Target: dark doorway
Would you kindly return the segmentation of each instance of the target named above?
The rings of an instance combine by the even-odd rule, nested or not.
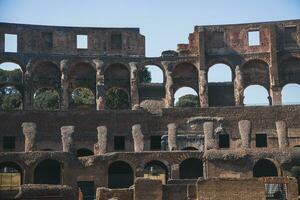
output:
[[[278,176],[277,168],[276,167],[274,163],[269,160],[263,159],[261,160],[260,160],[254,165],[253,172],[253,177],[273,177]]]
[[[153,161],[151,161],[146,164],[144,170],[144,176],[145,178],[156,179],[161,180],[163,184],[166,184],[168,179],[168,169],[166,165],[159,161],[155,160]]]
[[[219,134],[219,148],[229,148],[230,146],[230,141],[229,134]]]
[[[110,165],[108,171],[108,187],[111,188],[127,188],[133,185],[133,179],[134,179],[133,175],[133,171],[130,165],[127,163],[123,161],[117,161],[111,164]]]
[[[77,181],[78,188],[79,188],[83,198],[82,200],[94,200],[95,198],[95,189],[94,182],[92,181],[79,181],[78,183]]]
[[[185,160],[180,164],[179,169],[180,175],[180,179],[198,179],[198,178],[203,176],[203,163],[201,160],[194,158],[190,158]]]
[[[55,160],[49,159],[47,159],[38,164],[34,171],[34,184],[61,184],[61,166],[59,162]]]
[[[267,147],[267,135],[265,134],[256,134],[256,147]]]
[[[91,150],[84,148],[80,148],[82,149],[78,149],[77,152],[77,157],[81,157],[94,155],[94,154]]]

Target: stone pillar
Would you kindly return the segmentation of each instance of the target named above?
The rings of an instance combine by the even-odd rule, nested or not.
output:
[[[282,89],[281,87],[277,87],[274,86],[270,89],[270,93],[272,105],[281,105],[282,103],[282,98],[281,89]]]
[[[25,110],[32,110],[32,92],[31,75],[32,62],[30,59],[26,66],[26,72],[24,74],[24,99],[23,106]]]
[[[102,72],[103,66],[103,61],[98,59],[94,59],[93,61],[95,65],[96,71],[96,107],[97,105],[96,109],[99,110],[103,110],[105,107],[105,95],[104,80],[104,76]]]
[[[171,179],[179,179],[180,178],[179,175],[180,177],[179,172],[179,164],[174,164],[172,165],[171,166]]]
[[[63,147],[63,152],[72,152],[74,151],[73,140],[74,126],[64,126],[62,127],[61,128],[62,143]]]
[[[208,96],[208,86],[207,82],[206,71],[204,70],[199,70],[199,92],[200,104],[201,108],[205,108],[209,107]]]
[[[134,144],[134,151],[136,152],[140,152],[144,150],[144,137],[141,130],[141,126],[140,124],[136,124],[132,126],[132,133]]]
[[[241,143],[242,141],[241,146],[243,148],[250,148],[251,146],[251,122],[248,120],[242,120],[238,122],[239,131],[241,138]]]
[[[107,151],[107,130],[106,126],[98,126],[97,129],[98,134],[97,135],[98,141],[94,146],[94,151],[95,155],[101,155],[106,153]]]
[[[163,67],[164,67],[166,79],[165,86],[165,107],[168,108],[172,108],[174,105],[174,98],[173,85],[173,81],[171,67],[169,62],[162,62]]]
[[[216,143],[214,135],[214,123],[212,121],[208,121],[203,123],[204,139],[204,148],[205,150],[214,149],[216,148]]]
[[[177,128],[175,123],[171,123],[167,125],[168,129],[168,143],[169,151],[172,151],[177,150],[176,136]]]
[[[138,84],[137,86],[138,76],[138,71],[135,62],[131,62],[129,63],[131,72],[130,75],[130,80],[131,94],[131,98],[132,110],[136,110],[140,109],[139,101]]]
[[[276,127],[278,138],[278,142],[279,148],[287,148],[289,146],[288,135],[287,126],[285,121],[276,121]]]
[[[236,66],[235,71],[234,89],[235,105],[238,106],[244,105],[243,104],[244,96],[243,91],[244,93],[243,80],[243,79],[240,68],[239,66]]]
[[[24,137],[25,135],[25,152],[31,152],[36,150],[35,138],[36,136],[37,131],[36,130],[36,124],[32,122],[25,122],[20,126],[22,126]]]
[[[69,60],[65,59],[60,62],[60,67],[62,75],[61,76],[61,86],[62,90],[61,103],[61,110],[68,110],[69,106],[69,93],[68,88],[69,90],[68,72],[68,61]]]

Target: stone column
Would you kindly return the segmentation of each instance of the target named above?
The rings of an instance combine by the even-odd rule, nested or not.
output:
[[[205,150],[214,149],[216,148],[216,143],[214,135],[214,125],[213,121],[208,121],[203,123],[204,139],[204,148]]]
[[[138,78],[138,71],[135,62],[131,62],[129,63],[131,72],[130,75],[130,80],[131,94],[131,98],[132,110],[136,110],[140,109],[139,101],[138,84],[137,86]]]
[[[172,151],[177,150],[176,136],[177,128],[175,123],[171,123],[167,125],[168,129],[168,143],[169,151]]]
[[[208,86],[207,82],[206,71],[204,70],[199,70],[199,92],[200,104],[201,108],[205,108],[209,107],[208,96]]]
[[[64,126],[62,127],[61,128],[62,143],[63,147],[63,152],[72,152],[74,151],[73,140],[74,126]]]
[[[20,126],[22,126],[24,137],[25,135],[25,152],[31,152],[36,150],[35,138],[36,136],[37,131],[36,130],[36,124],[32,122],[25,122]]]
[[[134,151],[136,152],[140,152],[144,150],[144,137],[141,130],[141,126],[140,124],[136,124],[132,126],[132,133],[134,144]]]
[[[105,95],[104,80],[104,76],[102,72],[103,66],[103,61],[98,59],[94,59],[93,61],[95,65],[96,71],[96,102],[97,110],[103,110],[105,107]]]
[[[251,146],[251,122],[248,120],[242,120],[238,122],[239,131],[241,138],[241,143],[242,141],[241,146],[243,148],[250,148]]]
[[[278,142],[279,148],[287,148],[289,146],[288,135],[287,126],[285,121],[276,121],[276,127],[278,138]]]
[[[68,92],[69,87],[68,74],[68,61],[69,60],[65,59],[60,62],[60,67],[62,75],[61,76],[61,86],[62,90],[61,101],[61,110],[68,110],[69,106],[69,90]]]
[[[236,66],[235,71],[234,89],[235,105],[238,106],[244,105],[243,104],[244,96],[243,91],[244,93],[243,80],[243,79],[240,68],[239,66]]]
[[[106,126],[98,126],[97,129],[98,134],[97,135],[98,141],[94,146],[94,151],[95,155],[101,155],[106,153],[107,151],[107,130]]]
[[[174,105],[174,98],[173,85],[173,81],[171,67],[169,62],[162,62],[163,67],[164,67],[166,79],[165,86],[165,107],[168,108],[172,108]]]
[[[32,62],[30,59],[26,66],[26,70],[24,74],[24,99],[23,106],[25,110],[32,110],[32,92],[31,75]]]
[[[172,165],[171,166],[171,179],[179,179],[180,178],[179,175],[180,177],[179,172],[179,164],[174,164]]]
[[[273,86],[270,90],[270,94],[272,105],[281,105],[282,103],[282,98],[281,89],[282,89],[281,87],[277,87]]]

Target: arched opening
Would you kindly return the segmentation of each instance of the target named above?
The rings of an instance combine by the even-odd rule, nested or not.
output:
[[[7,86],[0,89],[0,101],[1,109],[4,110],[22,110],[23,106],[23,102],[22,100],[23,98],[21,92],[16,88],[11,86]]]
[[[253,177],[273,177],[278,176],[278,173],[277,168],[273,162],[269,160],[265,159],[260,159],[262,160],[257,161],[253,168]]]
[[[107,87],[107,88],[114,87],[120,87],[124,88],[129,89],[130,83],[130,74],[128,69],[125,65],[117,63],[116,63],[109,66],[108,67],[105,71],[104,74],[104,81]]]
[[[230,66],[229,66],[225,64],[219,63],[209,67],[208,74],[208,92],[209,106],[231,106],[235,105],[234,96],[234,86],[232,76],[232,72]]]
[[[292,166],[290,170],[289,170],[292,176],[296,178],[298,185],[298,193],[300,193],[300,166],[296,165],[294,166]],[[298,152],[300,149],[299,147],[295,147],[299,149]]]
[[[61,73],[59,67],[55,64],[49,61],[44,61],[46,62],[41,62],[36,64],[33,69],[31,81],[32,81],[33,88],[39,88],[43,87],[47,88],[49,87],[57,89],[61,87],[60,86],[61,80],[60,82],[61,77]]]
[[[300,84],[300,58],[290,57],[292,58],[289,58],[280,63],[279,67],[280,73],[280,79],[281,85],[284,85],[288,83],[295,83]]]
[[[173,84],[174,90],[185,86],[193,88],[198,88],[198,71],[196,67],[193,64],[189,63],[181,63],[177,65],[176,65],[172,73],[173,80]]]
[[[161,68],[155,65],[146,65],[139,74],[139,79],[141,83],[164,83],[164,74]]]
[[[199,177],[203,177],[203,163],[201,160],[194,158],[190,158],[185,160],[179,165],[179,169],[180,179],[198,179]]]
[[[46,159],[38,164],[35,169],[34,172],[34,184],[61,184],[61,165],[58,161],[50,159]]]
[[[82,149],[78,149],[76,155],[77,153],[77,157],[81,157],[94,155],[93,151],[90,150],[86,148],[80,148]]]
[[[22,84],[23,77],[23,73],[21,67],[17,63],[9,62],[5,62],[0,64],[0,83],[8,83],[11,85],[15,85]]]
[[[248,61],[240,67],[242,78],[243,76],[243,83],[244,87],[246,87],[250,85],[261,85],[269,89],[270,82],[269,81],[269,67],[267,63],[261,60],[252,60]]]
[[[211,66],[208,71],[208,83],[217,82],[232,82],[232,72],[230,66],[227,65],[222,63],[218,63]]]
[[[197,151],[198,149],[194,147],[186,147],[180,150],[193,151]]]
[[[282,96],[282,104],[287,105],[295,104],[299,104],[300,102],[300,84],[291,83],[289,84],[288,84],[283,87],[281,92]]]
[[[33,108],[36,110],[45,110],[50,111],[59,110],[60,104],[60,100],[59,93],[53,88],[40,88],[34,93],[33,98]]]
[[[244,94],[244,105],[249,106],[253,105],[260,106],[270,105],[269,94],[267,90],[263,86],[259,85],[251,85],[246,88],[245,87]]]
[[[129,109],[130,107],[130,98],[127,92],[123,89],[115,87],[113,87],[106,92],[105,101],[105,106],[109,109],[115,110],[124,109]]]
[[[179,89],[175,92],[174,98],[175,96],[175,101],[174,103],[176,107],[199,107],[199,100],[197,92],[192,88],[188,87],[183,87]]]
[[[110,164],[108,170],[108,187],[111,188],[127,188],[134,184],[133,183],[134,178],[133,171],[130,165],[127,163],[123,161],[117,161]]]
[[[166,165],[159,161],[155,160],[155,161],[148,162],[145,166],[144,171],[144,178],[147,178],[157,180],[161,180],[163,184],[166,184],[168,179],[168,169]]]
[[[18,188],[22,183],[22,170],[20,166],[13,162],[5,162],[0,164],[0,190],[7,190],[18,189]]]
[[[72,107],[81,108],[94,108],[95,102],[95,96],[93,92],[88,88],[80,87],[73,90],[73,92],[71,94],[71,105]]]

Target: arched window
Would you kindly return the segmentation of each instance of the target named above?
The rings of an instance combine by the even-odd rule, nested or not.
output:
[[[61,78],[61,74],[60,70],[58,66],[52,62],[48,61],[43,61],[45,62],[40,62],[35,65],[33,70],[32,75],[31,81],[32,81],[33,88],[42,88],[40,87],[49,88],[53,88],[57,89],[60,88]]]
[[[50,159],[46,159],[38,164],[35,169],[34,172],[34,184],[61,184],[61,165],[58,161]]]
[[[13,85],[18,84],[22,84],[22,79],[23,75],[21,67],[17,64],[12,62],[5,62],[0,64],[0,82],[3,83],[9,83]]]
[[[263,86],[257,85],[249,85],[244,91],[244,103],[246,106],[255,105],[270,105],[269,97],[269,93],[268,92]]]
[[[93,151],[90,150],[85,148],[80,148],[82,149],[78,149],[77,152],[77,157],[81,157],[94,155]]]
[[[71,95],[71,106],[74,107],[87,107],[94,108],[95,102],[95,96],[93,92],[88,88],[79,87],[74,90]]]
[[[22,95],[20,91],[14,87],[8,86],[9,87],[4,87],[0,89],[0,105],[2,110],[22,110],[23,106],[23,99]]]
[[[108,187],[111,188],[127,188],[134,184],[133,183],[134,178],[133,171],[130,165],[127,163],[123,161],[117,161],[110,164],[108,170]]]
[[[198,179],[199,177],[203,177],[203,163],[201,160],[194,158],[190,158],[185,160],[179,165],[179,169],[180,179]]]
[[[288,84],[283,87],[282,90],[281,95],[282,93],[282,104],[286,105],[293,104],[299,104],[300,102],[300,84],[294,84],[290,83],[292,84]]]
[[[154,179],[157,180],[161,180],[163,184],[167,184],[166,183],[168,179],[168,170],[167,166],[162,163],[163,162],[157,161],[156,160],[154,161],[149,162],[145,165],[144,172],[144,178]]]
[[[58,92],[53,88],[40,88],[34,93],[33,98],[33,108],[36,110],[44,110],[51,111],[58,110],[60,106],[60,98]]]
[[[6,190],[19,189],[17,188],[21,185],[22,179],[22,170],[20,166],[15,163],[11,162],[5,162],[0,164],[0,190]]]
[[[175,106],[178,107],[199,107],[199,100],[197,92],[192,88],[188,87],[183,87],[179,89],[175,92],[174,98],[175,96]]]
[[[160,67],[153,65],[147,65],[147,66],[143,68],[139,75],[139,79],[141,83],[163,83],[164,81],[164,76],[163,72]]]
[[[210,67],[208,73],[208,82],[232,82],[232,73],[231,69],[228,65],[220,63],[218,64],[216,64]]]
[[[269,160],[265,159],[260,159],[262,160],[257,161],[253,168],[253,177],[271,177],[278,176],[277,168],[273,162]]]
[[[130,98],[127,92],[124,90],[120,88],[112,87],[114,88],[109,89],[106,93],[105,100],[105,104],[108,109],[116,110],[121,109],[129,109],[130,107]]]
[[[116,87],[129,88],[130,84],[130,73],[128,69],[125,65],[117,63],[113,64],[112,64],[105,70],[104,75],[104,81],[107,88],[114,87]]]

